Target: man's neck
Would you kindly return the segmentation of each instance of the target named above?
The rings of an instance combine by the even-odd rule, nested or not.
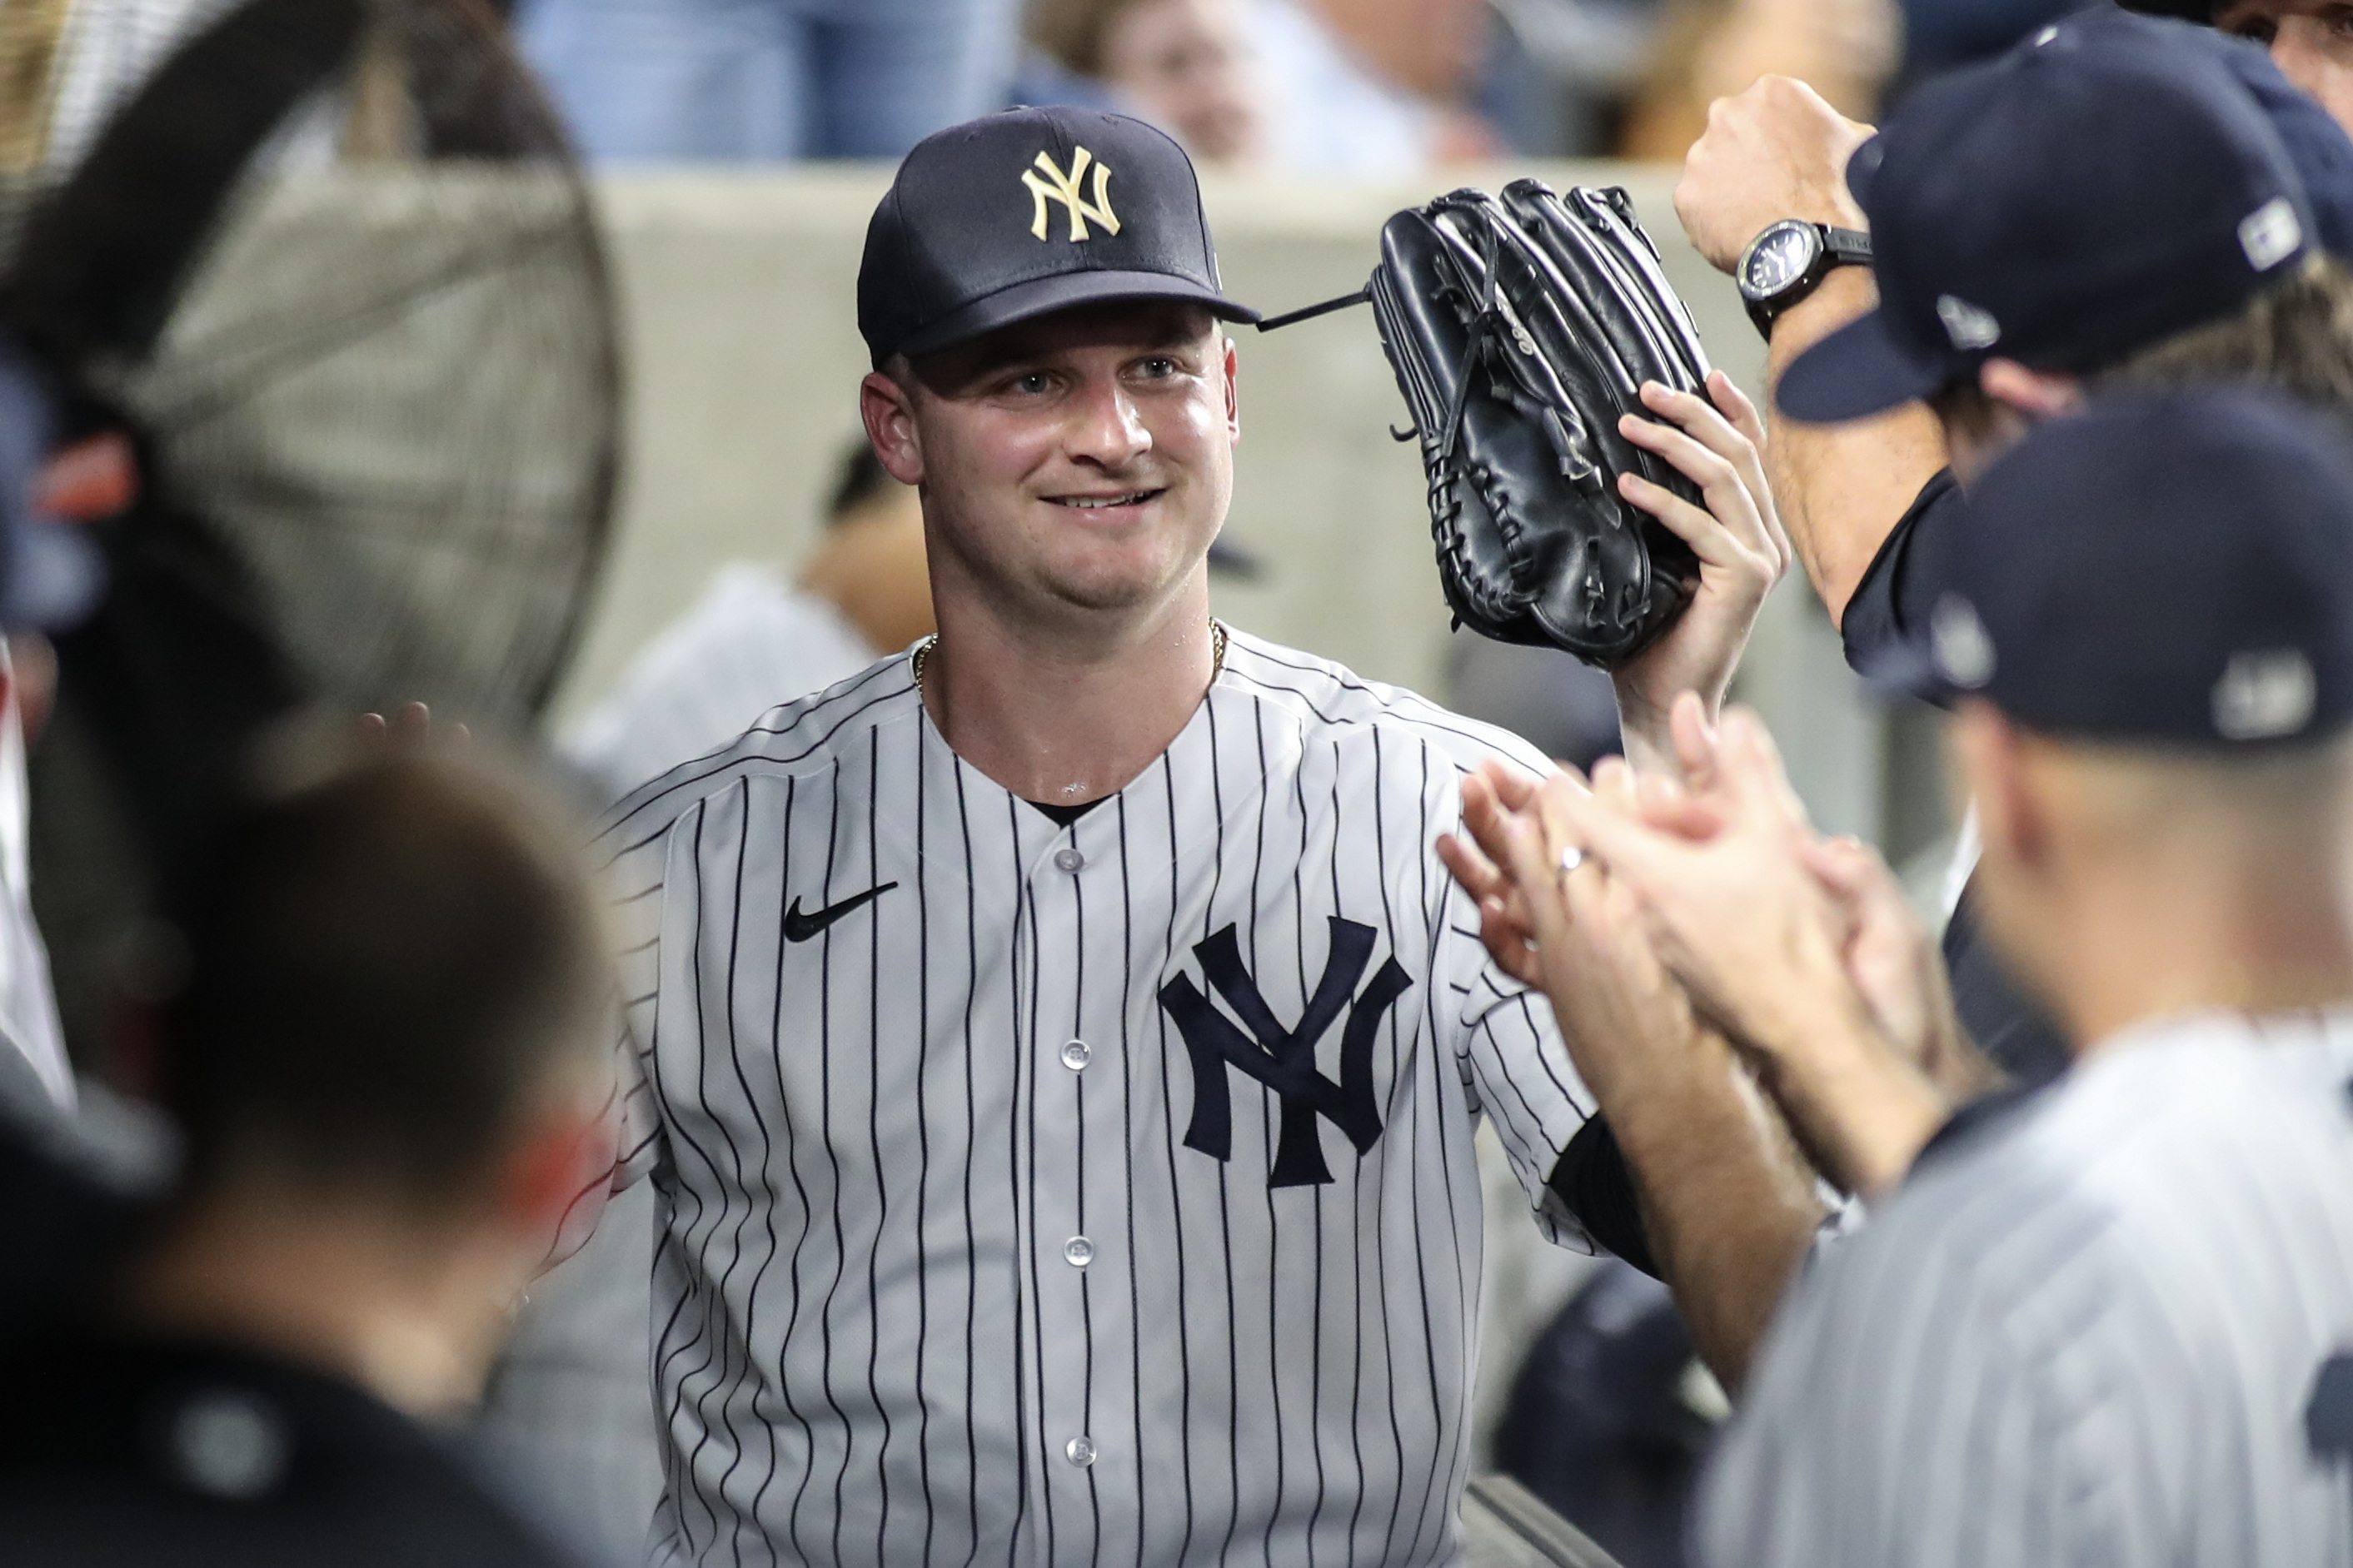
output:
[[[228,1199],[197,1204],[176,1218],[128,1272],[120,1299],[124,1317],[141,1331],[248,1349],[341,1377],[415,1416],[432,1418],[457,1413],[477,1400],[503,1326],[505,1280],[497,1248],[454,1237],[430,1237],[387,1227],[382,1215],[344,1205],[292,1206]]]
[[[1214,637],[1208,615],[1206,578],[1199,573],[1168,605],[1145,621],[1071,628],[1056,637],[983,611],[943,604],[939,639],[923,666],[923,699],[933,721],[961,758],[1018,796],[1048,805],[1075,805],[1116,794],[1159,757],[1190,721],[1214,676]]]
[[[2076,935],[2055,958],[2066,973],[2052,984],[2080,1057],[2098,1051],[2108,1041],[2134,1026],[2204,1010],[2269,1014],[2338,1006],[2353,1001],[2353,931],[2343,901],[2308,875],[2286,880],[2209,881],[2189,897],[2183,886],[2163,889],[2120,882],[2069,921]]]

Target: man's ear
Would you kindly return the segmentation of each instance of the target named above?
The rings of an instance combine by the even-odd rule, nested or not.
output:
[[[2079,376],[2032,370],[2015,361],[1997,358],[1989,360],[1980,367],[1979,385],[1988,397],[2027,416],[2031,421],[2048,420],[2078,412],[2084,404],[2084,388]]]
[[[543,1244],[554,1257],[565,1256],[586,1239],[601,1213],[617,1157],[617,1127],[607,1110],[580,1099],[567,1099],[547,1108],[532,1121],[511,1150],[501,1173],[500,1203],[510,1226]]]
[[[1991,704],[1974,700],[1962,704],[1954,716],[1951,733],[1952,748],[1967,798],[1974,804],[1987,858],[2030,869],[2042,863],[2049,843],[2047,815],[2033,788],[2025,765],[2023,737]]]
[[[1237,345],[1229,335],[1222,338],[1225,403],[1231,443],[1238,444],[1240,438],[1238,388],[1239,357]]]
[[[889,373],[880,371],[869,374],[861,382],[860,398],[861,419],[876,456],[886,471],[902,484],[921,485],[924,479],[921,445],[909,391]]]

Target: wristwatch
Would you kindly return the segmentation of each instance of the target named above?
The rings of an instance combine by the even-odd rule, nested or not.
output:
[[[1868,233],[1792,218],[1775,223],[1756,237],[1742,257],[1735,276],[1750,318],[1768,341],[1778,317],[1810,295],[1831,270],[1845,265],[1870,265],[1873,252]]]

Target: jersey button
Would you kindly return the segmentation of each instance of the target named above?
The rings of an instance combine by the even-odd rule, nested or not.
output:
[[[1062,1250],[1065,1259],[1071,1267],[1083,1269],[1092,1261],[1095,1252],[1093,1245],[1088,1237],[1080,1236],[1069,1238]]]
[[[1084,1040],[1071,1039],[1062,1047],[1060,1054],[1062,1064],[1068,1068],[1075,1072],[1082,1071],[1090,1065],[1092,1058],[1092,1048]]]
[[[1070,1440],[1065,1447],[1066,1457],[1071,1464],[1082,1468],[1091,1467],[1098,1458],[1096,1447],[1088,1436],[1081,1436]]]
[[[1053,858],[1053,864],[1065,873],[1076,873],[1086,865],[1086,857],[1074,847],[1065,847],[1056,852]]]

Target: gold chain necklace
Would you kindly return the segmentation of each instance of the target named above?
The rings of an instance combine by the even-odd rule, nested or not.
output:
[[[939,637],[935,632],[917,645],[913,655],[913,674],[919,694],[923,692],[925,668],[929,658],[939,644]],[[1212,683],[1221,675],[1228,647],[1228,631],[1221,623],[1211,617],[1209,625],[1212,635],[1213,657]]]

